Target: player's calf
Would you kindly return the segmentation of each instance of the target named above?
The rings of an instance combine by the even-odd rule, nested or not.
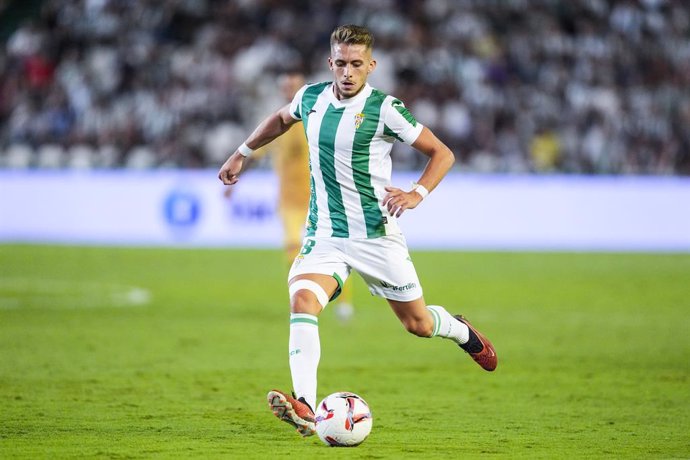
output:
[[[427,338],[433,336],[434,328],[434,322],[427,319],[423,319],[407,318],[402,322],[407,331],[419,337]]]

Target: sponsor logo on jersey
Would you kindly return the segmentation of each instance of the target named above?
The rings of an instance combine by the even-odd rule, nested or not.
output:
[[[390,289],[394,291],[408,291],[417,287],[417,284],[413,282],[407,284],[402,286],[395,286],[385,282],[386,281],[380,281],[381,286],[387,289]]]

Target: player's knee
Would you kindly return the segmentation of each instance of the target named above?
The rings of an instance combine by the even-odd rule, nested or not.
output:
[[[318,301],[314,293],[305,289],[301,289],[292,294],[290,301],[291,308],[291,312],[296,313],[307,313],[316,315],[321,311],[322,307]]]
[[[328,296],[324,289],[317,283],[313,281],[304,279],[300,279],[292,283],[289,288],[291,311],[294,313],[307,313],[317,315],[329,301]]]

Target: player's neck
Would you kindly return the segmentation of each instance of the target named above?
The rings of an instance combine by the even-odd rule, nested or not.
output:
[[[363,92],[367,86],[366,82],[362,85],[356,93],[346,97],[338,89],[337,84],[334,82],[332,86],[332,91],[335,98],[339,101],[345,102],[355,98]]]

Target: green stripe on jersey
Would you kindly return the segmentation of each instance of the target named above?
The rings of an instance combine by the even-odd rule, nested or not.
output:
[[[326,82],[313,85],[306,89],[303,95],[301,105],[303,127],[306,135],[309,121],[309,113],[312,109],[318,97],[330,83]],[[318,208],[316,200],[315,186],[313,176],[313,172],[310,155],[309,165],[310,171],[310,191],[309,212],[307,221],[306,236],[315,236],[318,219]]]
[[[315,236],[318,220],[318,208],[316,200],[315,184],[314,181],[312,168],[310,160],[310,195],[308,215],[307,222],[307,226],[305,236]]]
[[[399,99],[392,100],[392,105],[409,123],[413,126],[417,126],[417,121],[404,105]]]
[[[393,130],[386,125],[384,125],[383,135],[384,133],[384,135],[393,137],[399,141],[404,142]]]
[[[337,133],[337,129],[344,112],[344,108],[336,109],[331,103],[326,111],[322,119],[319,135],[319,163],[327,194],[327,200],[331,221],[333,237],[349,237],[349,230],[342,197],[342,193],[336,176],[335,165],[335,138]]]
[[[368,238],[376,237],[385,235],[384,217],[380,209],[371,180],[371,176],[369,168],[371,142],[375,134],[379,123],[381,108],[386,95],[375,89],[367,99],[362,111],[363,118],[360,126],[356,129],[352,149],[352,162],[353,178],[360,197],[360,201],[363,212]]]
[[[312,109],[318,97],[323,91],[330,83],[328,82],[323,82],[325,83],[315,84],[306,88],[304,93],[302,97],[301,106],[301,119],[302,119],[304,128],[306,134],[309,115],[309,113]]]

